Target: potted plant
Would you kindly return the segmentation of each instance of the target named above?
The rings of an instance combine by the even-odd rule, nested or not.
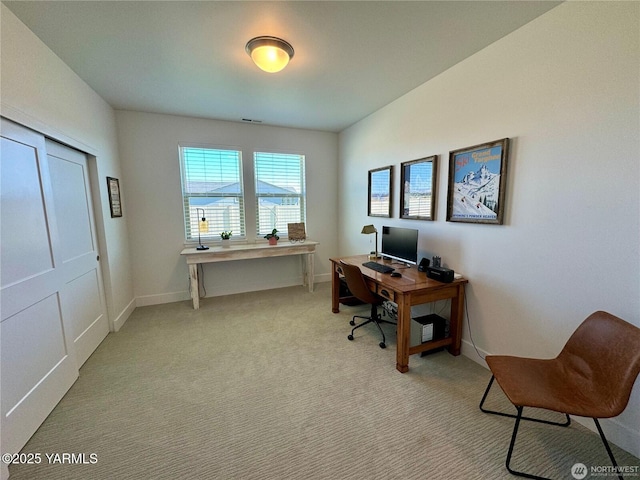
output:
[[[278,234],[277,236],[277,232],[278,232],[276,228],[274,228],[271,233],[268,234],[263,237],[267,239],[268,239],[270,245],[276,245],[279,238]]]
[[[221,241],[223,247],[229,247],[230,245],[230,238],[232,235],[232,231],[224,231],[220,233],[220,234],[222,241],[222,243]]]

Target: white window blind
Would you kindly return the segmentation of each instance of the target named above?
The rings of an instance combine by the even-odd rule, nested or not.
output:
[[[244,198],[242,176],[241,152],[234,150],[188,147],[181,146],[180,151],[185,229],[185,233],[187,241],[198,240],[199,222],[204,214],[207,221],[207,230],[199,233],[202,238],[219,238],[221,231],[232,231],[234,237],[245,236]]]
[[[254,157],[255,183],[257,211],[256,225],[258,235],[264,235],[276,228],[280,235],[287,235],[287,224],[305,222],[306,212],[305,165],[305,155],[275,153],[255,152]]]

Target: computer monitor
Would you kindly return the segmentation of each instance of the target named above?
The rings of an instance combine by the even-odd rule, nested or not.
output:
[[[409,264],[417,264],[418,229],[412,229],[384,226],[382,228],[382,245],[381,256]]]

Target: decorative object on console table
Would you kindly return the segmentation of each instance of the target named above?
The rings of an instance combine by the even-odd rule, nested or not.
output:
[[[370,224],[372,225],[365,225],[362,229],[361,233],[364,234],[368,234],[375,233],[375,251],[371,253],[373,255],[369,255],[369,259],[376,259],[380,258],[379,254],[378,253],[378,232],[374,225]]]
[[[368,216],[385,217],[390,218],[392,215],[392,194],[393,166],[388,166],[368,171]]]
[[[303,242],[306,240],[305,223],[301,222],[302,223],[288,223],[288,238],[291,243],[299,242]]]
[[[281,238],[277,235],[277,231],[278,232],[276,228],[274,228],[271,233],[268,234],[263,237],[268,240],[269,244],[272,245],[277,245],[277,241]]]
[[[110,210],[112,218],[117,217],[122,217],[122,210],[120,193],[119,184],[119,179],[111,177],[107,177]]]
[[[448,190],[447,221],[472,223],[503,224],[509,139],[505,138],[499,140],[457,150],[451,151],[449,158],[449,181]]]
[[[230,238],[232,235],[232,231],[224,231],[220,233],[222,246],[226,248],[230,246]]]
[[[204,209],[200,208],[196,208],[198,217],[200,219],[198,222],[198,241],[199,245],[195,248],[198,250],[208,250],[209,248],[208,246],[204,246],[201,241],[201,233],[208,233],[208,223],[206,219]],[[202,216],[201,218],[198,211],[202,210]]]

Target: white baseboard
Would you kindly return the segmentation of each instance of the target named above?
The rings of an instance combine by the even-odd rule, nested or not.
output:
[[[604,432],[608,442],[612,443],[635,456],[640,458],[640,432],[634,431],[628,426],[621,423],[615,418],[610,419],[599,419],[599,422]],[[594,421],[590,418],[574,416],[572,414],[571,418],[593,432],[598,434]]]
[[[462,338],[461,345],[461,353],[475,362],[479,364],[488,369],[488,365],[484,359],[489,353],[475,346],[470,342]]]
[[[301,285],[301,278],[298,283],[286,282],[265,284],[261,281],[254,283],[256,284],[246,283],[239,285],[221,285],[205,297],[214,297],[242,293],[289,287]],[[191,299],[189,291],[184,291],[172,292],[168,293],[148,295],[136,297],[135,302],[135,307],[139,307],[170,303],[183,301]],[[332,278],[330,274],[315,275],[314,283],[330,282]]]
[[[314,282],[316,283],[331,282],[332,278],[331,277],[331,273],[327,273],[325,274],[315,275],[314,278]]]
[[[619,447],[635,456],[640,458],[640,431],[634,430],[627,425],[621,424],[617,418],[611,419],[601,419],[599,421],[607,439],[611,443]],[[461,353],[475,362],[488,369],[488,365],[484,359],[489,353],[477,347],[467,340],[463,339],[461,343]],[[583,417],[571,416],[573,420],[589,429],[597,434],[597,430],[592,419]],[[482,395],[481,391],[478,395]]]
[[[605,434],[611,441],[636,457],[640,458],[640,430],[634,430],[629,426],[620,423],[616,417],[612,419],[605,419],[600,422]]]
[[[299,286],[302,286],[302,277],[294,281],[288,281],[286,278],[279,282],[271,282],[267,285],[260,279],[256,279],[255,283],[245,282],[240,285],[236,284],[232,284],[216,285],[215,289],[209,290],[205,298],[213,298],[221,296],[283,288]],[[191,299],[189,291],[182,291],[169,294],[164,294],[142,297],[138,297],[137,306],[142,306],[182,301]],[[327,282],[331,282],[331,274],[314,275],[314,286],[319,283]]]
[[[161,294],[148,295],[136,297],[135,301],[135,305],[138,307],[148,306],[161,304],[178,302],[181,301],[188,300],[191,298],[188,291],[181,291],[179,292],[173,292]]]
[[[136,305],[136,299],[133,299],[123,310],[117,317],[113,322],[112,328],[111,332],[116,332],[120,330],[120,329],[131,315],[135,309]]]
[[[273,281],[267,284],[260,280],[253,283],[246,282],[241,285],[235,285],[231,284],[227,285],[220,285],[206,297],[213,297],[260,291],[282,288],[294,287],[298,286],[307,290],[307,287],[302,285],[302,279],[298,279],[297,281],[288,281],[284,279],[278,282]],[[317,277],[313,284],[318,283]]]

